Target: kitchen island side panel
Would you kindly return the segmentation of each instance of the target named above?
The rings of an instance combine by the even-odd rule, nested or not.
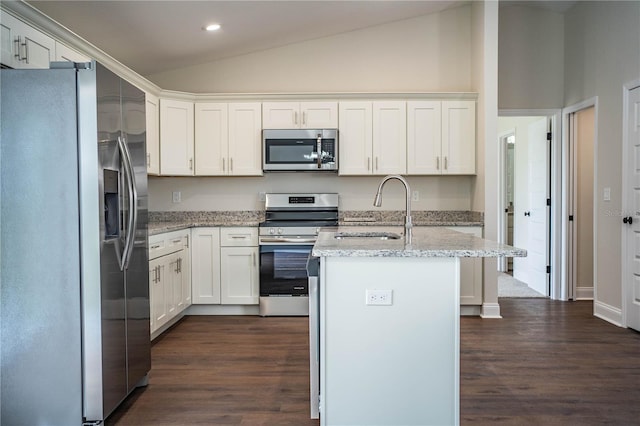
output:
[[[453,425],[459,423],[459,259],[454,257],[443,258],[379,257],[321,257],[321,425]],[[392,306],[366,305],[366,293],[368,289],[392,290]]]

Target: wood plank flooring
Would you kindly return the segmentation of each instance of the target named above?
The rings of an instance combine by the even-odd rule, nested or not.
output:
[[[543,299],[501,299],[503,320],[484,320],[474,317],[463,317],[461,321],[461,425],[640,425],[640,332],[618,328],[592,316],[592,302],[560,302]],[[308,419],[308,347],[307,318],[217,317],[188,316],[155,342],[152,348],[152,368],[148,387],[134,392],[107,420],[106,425],[301,425],[318,425],[318,421]]]

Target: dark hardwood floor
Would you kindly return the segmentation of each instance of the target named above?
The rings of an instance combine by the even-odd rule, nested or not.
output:
[[[640,332],[618,328],[592,316],[592,302],[560,302],[543,299],[501,299],[503,320],[484,320],[474,317],[463,317],[461,321],[461,425],[640,425]],[[106,425],[318,425],[318,421],[308,419],[308,351],[307,318],[215,317],[187,317],[153,344],[152,351],[152,367],[148,388],[135,391],[107,421]]]

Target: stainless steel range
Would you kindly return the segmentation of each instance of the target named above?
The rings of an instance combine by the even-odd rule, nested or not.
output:
[[[259,227],[260,265],[260,316],[304,316],[309,314],[308,281],[306,266],[309,255],[319,232],[322,227],[335,227],[338,223],[338,193],[312,194],[298,193],[292,194],[272,193],[265,196],[265,220]]]

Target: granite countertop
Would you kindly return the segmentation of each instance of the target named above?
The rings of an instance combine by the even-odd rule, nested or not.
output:
[[[404,227],[379,227],[341,226],[333,230],[322,230],[312,252],[312,256],[323,257],[504,257],[526,257],[526,250],[521,249],[476,237],[472,235],[440,227],[414,227],[411,246],[406,246],[403,236],[399,239],[361,238],[350,238],[336,239],[334,235],[341,233],[345,234],[356,233],[389,232],[400,234],[404,233]]]
[[[153,235],[195,227],[244,227],[255,227],[264,221],[265,215],[264,211],[191,211],[169,212],[149,212],[148,234]],[[415,227],[428,226],[484,226],[482,213],[467,211],[413,211],[411,216]],[[370,211],[339,211],[339,226],[398,226],[404,223],[404,211],[395,211],[374,210]]]

